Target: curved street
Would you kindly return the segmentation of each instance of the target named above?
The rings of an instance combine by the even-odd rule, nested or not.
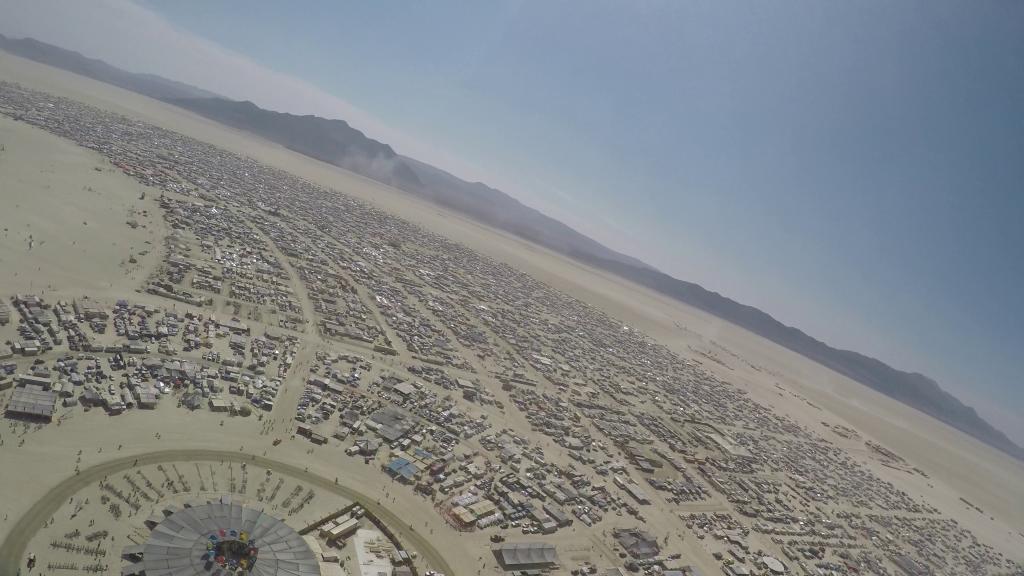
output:
[[[170,462],[230,461],[261,466],[298,479],[351,500],[356,501],[383,521],[402,539],[403,544],[419,553],[426,564],[432,569],[448,574],[454,573],[445,559],[422,534],[403,522],[399,516],[366,495],[351,488],[334,482],[290,464],[251,454],[218,450],[185,449],[158,451],[143,455],[122,457],[96,465],[64,480],[36,502],[14,525],[8,537],[0,546],[0,574],[18,574],[26,555],[26,548],[38,529],[55,514],[62,504],[83,488],[112,474],[141,465],[149,465]]]

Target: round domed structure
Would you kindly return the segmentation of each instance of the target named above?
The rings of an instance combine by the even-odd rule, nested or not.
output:
[[[774,574],[783,574],[787,571],[785,565],[777,558],[770,556],[763,556],[761,559],[762,562],[769,571]]]
[[[219,573],[224,575],[259,576],[321,576],[318,560],[302,536],[279,519],[259,510],[225,500],[186,508],[172,514],[155,526],[143,548],[143,566],[147,576],[193,576]]]

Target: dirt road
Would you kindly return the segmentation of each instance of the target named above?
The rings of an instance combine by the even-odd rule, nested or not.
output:
[[[401,539],[404,545],[419,552],[424,564],[430,568],[450,575],[454,573],[441,553],[430,544],[427,539],[403,521],[398,514],[377,503],[375,499],[350,488],[286,463],[242,452],[196,449],[192,450],[171,450],[154,452],[144,455],[123,457],[94,466],[64,480],[31,507],[15,524],[6,540],[0,546],[0,574],[18,574],[26,555],[26,547],[38,529],[56,513],[62,504],[83,488],[112,474],[140,465],[150,465],[169,462],[228,461],[251,464],[271,469],[359,503],[386,523]]]

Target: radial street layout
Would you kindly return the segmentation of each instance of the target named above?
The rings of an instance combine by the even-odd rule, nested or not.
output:
[[[419,551],[430,565],[445,573],[453,573],[443,554],[433,547],[423,535],[410,528],[400,516],[366,495],[342,484],[338,484],[293,465],[255,455],[230,451],[206,450],[166,450],[143,455],[119,458],[86,469],[62,481],[29,509],[12,527],[7,538],[0,545],[0,574],[16,574],[20,570],[28,543],[37,530],[57,511],[59,507],[83,488],[104,478],[138,466],[174,462],[226,461],[247,463],[276,470],[342,496],[360,504],[383,520],[397,532],[402,540],[409,542],[412,548]]]
[[[31,552],[42,567],[119,574],[123,565],[112,553],[147,541],[151,528],[187,502],[237,498],[299,528],[333,514],[306,542],[325,551],[324,573],[405,562],[412,571],[496,575],[536,567],[561,576],[581,569],[712,574],[743,564],[755,572],[894,574],[900,570],[979,575],[1013,573],[1022,559],[1022,467],[942,425],[724,322],[396,191],[157,103],[0,55],[0,170],[13,211],[0,211],[6,233],[0,293],[12,321],[1,326],[0,399],[9,417],[0,433],[0,464],[31,477],[0,476],[4,563],[22,566]],[[52,422],[30,415],[14,397],[54,401]],[[372,528],[344,499],[358,501],[383,522]],[[386,532],[394,532],[412,557],[399,557]],[[233,563],[247,551],[228,546],[220,556]]]

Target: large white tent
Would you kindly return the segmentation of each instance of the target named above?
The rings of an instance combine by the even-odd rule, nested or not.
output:
[[[304,539],[293,529],[280,520],[259,510],[243,506],[226,499],[184,509],[172,514],[155,526],[143,549],[143,565],[147,576],[190,576],[210,573],[211,556],[209,543],[230,540],[253,542],[258,549],[256,559],[245,573],[254,576],[321,576],[318,560]]]

